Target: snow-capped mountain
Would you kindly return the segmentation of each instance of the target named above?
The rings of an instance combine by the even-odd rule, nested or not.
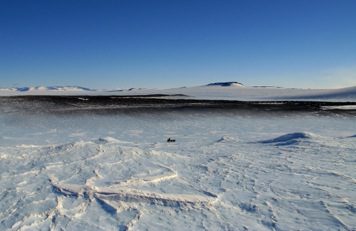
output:
[[[219,99],[230,100],[256,101],[271,100],[299,100],[303,101],[308,100],[335,101],[356,101],[356,86],[352,87],[336,89],[311,89],[287,88],[268,86],[247,86],[239,82],[218,82],[200,86],[168,89],[156,89],[134,88],[118,90],[98,90],[77,86],[54,86],[46,87],[42,86],[38,87],[28,87],[0,88],[0,96],[29,95],[151,95],[156,94],[163,95],[180,95],[189,96],[196,99],[208,99],[215,100]]]
[[[0,88],[0,91],[5,91],[24,92],[31,92],[38,91],[36,92],[45,91],[93,91],[93,90],[88,88],[77,86],[37,86],[35,87],[20,87],[4,88]]]
[[[217,86],[228,87],[235,86],[241,87],[245,86],[241,83],[237,82],[217,82],[213,83],[210,83],[206,86]]]

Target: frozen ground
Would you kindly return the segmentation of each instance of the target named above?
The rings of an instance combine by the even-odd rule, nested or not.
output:
[[[0,230],[203,230],[356,230],[356,118],[354,114],[329,112],[263,111],[225,109],[193,108],[184,110],[171,108],[156,110],[126,110],[104,113],[96,111],[67,111],[52,113],[38,109],[31,111],[2,103],[0,109]],[[169,137],[177,142],[165,142]]]

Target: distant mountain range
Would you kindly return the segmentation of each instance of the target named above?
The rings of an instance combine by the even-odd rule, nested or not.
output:
[[[38,86],[34,87],[18,87],[4,88],[0,88],[0,91],[9,91],[22,92],[43,91],[62,91],[66,92],[81,91],[97,91],[99,90],[78,86]],[[210,83],[204,86],[211,86],[232,87],[246,87],[242,83],[234,81],[230,81],[232,82],[220,82]],[[142,88],[130,88],[126,90],[128,91],[137,90],[142,90]],[[124,90],[103,90],[109,92],[115,92],[122,91]],[[266,86],[261,86],[264,87]]]
[[[229,82],[220,82],[210,83],[206,85],[193,87],[176,88],[168,89],[156,89],[134,88],[118,90],[99,90],[78,86],[54,86],[22,87],[0,88],[0,96],[33,95],[128,95],[165,95],[177,98],[178,95],[198,99],[214,99],[237,100],[244,100],[248,101],[259,100],[298,100],[302,101],[309,100],[318,101],[316,100],[327,101],[356,101],[356,86],[352,87],[336,89],[312,89],[290,88],[286,88],[271,86],[247,86],[235,81]]]
[[[99,90],[78,86],[38,86],[34,87],[18,87],[4,88],[0,88],[0,91],[5,91],[24,92],[42,92],[46,91],[65,92],[86,91],[97,91]],[[245,86],[241,83],[237,82],[218,82],[214,83],[210,83],[205,86],[220,86],[224,87],[237,86]],[[127,91],[137,90],[141,90],[141,88],[131,88],[126,90],[129,90]],[[103,90],[105,91],[112,92],[117,92],[122,90]]]
[[[4,88],[0,88],[0,90],[5,91],[13,91],[21,92],[40,91],[96,91],[88,88],[77,86],[38,86],[36,87],[22,87]]]

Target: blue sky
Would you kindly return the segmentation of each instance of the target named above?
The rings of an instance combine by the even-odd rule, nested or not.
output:
[[[116,89],[133,87],[164,88],[201,85],[221,81],[238,81],[248,85],[276,85],[285,87],[322,88],[356,86],[356,0],[206,0],[202,1],[188,0],[53,0],[0,0],[0,87],[76,85],[94,88]]]

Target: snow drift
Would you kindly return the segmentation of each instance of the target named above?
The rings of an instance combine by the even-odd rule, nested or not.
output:
[[[309,133],[301,132],[297,132],[295,133],[291,133],[287,134],[271,139],[259,141],[260,143],[267,144],[283,145],[287,145],[296,144],[302,140],[309,140],[316,136],[316,135]]]

